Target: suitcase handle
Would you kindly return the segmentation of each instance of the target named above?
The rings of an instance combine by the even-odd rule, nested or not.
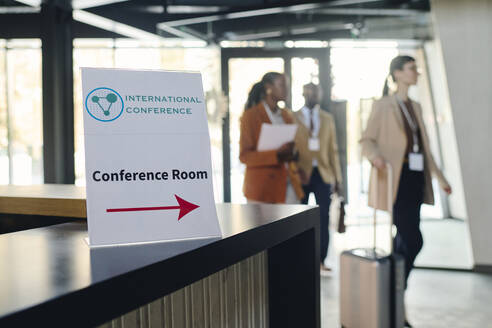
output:
[[[394,253],[393,252],[393,234],[392,230],[393,224],[393,169],[390,163],[385,161],[385,165],[387,173],[387,200],[388,210],[390,218],[390,230],[389,228],[390,236],[390,254]],[[374,208],[373,219],[374,237],[373,249],[376,250],[376,233],[377,223],[376,225],[377,217],[377,204],[379,204],[379,193],[376,192],[376,206]],[[373,166],[376,171],[376,177],[378,177],[380,170]],[[379,189],[376,187],[376,191]]]

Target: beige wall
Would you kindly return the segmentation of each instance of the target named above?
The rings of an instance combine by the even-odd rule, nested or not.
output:
[[[456,134],[467,211],[475,265],[492,265],[492,131],[492,0],[432,0],[431,5],[436,36],[441,48],[448,88],[450,102]]]
[[[453,194],[448,197],[449,213],[444,214],[451,217],[461,219],[467,219],[466,205],[464,195],[463,182],[461,172],[457,142],[455,124],[453,120],[453,115],[450,102],[447,82],[440,44],[436,39],[425,43],[424,49],[429,73],[429,84],[432,86],[433,108],[438,126],[438,132],[441,143],[441,158],[439,164],[449,182],[454,190]],[[438,148],[434,147],[434,155],[437,161]],[[441,197],[445,197],[442,189],[440,189]],[[424,103],[421,104],[425,110]],[[428,124],[427,128],[430,130]]]

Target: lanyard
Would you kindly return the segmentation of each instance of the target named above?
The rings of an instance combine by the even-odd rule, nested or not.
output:
[[[408,109],[404,102],[396,95],[395,96],[396,98],[398,103],[401,108],[408,123],[412,131],[413,139],[413,152],[417,153],[419,152],[418,131],[418,126],[416,122],[411,117]]]

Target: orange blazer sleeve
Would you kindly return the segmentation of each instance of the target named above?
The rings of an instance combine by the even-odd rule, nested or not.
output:
[[[276,150],[268,151],[256,151],[262,123],[258,116],[258,111],[255,107],[245,111],[242,116],[240,123],[240,152],[239,157],[241,162],[245,164],[249,167],[271,166],[279,164]]]

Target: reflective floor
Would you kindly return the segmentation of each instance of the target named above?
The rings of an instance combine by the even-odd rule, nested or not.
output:
[[[459,220],[444,220],[440,219],[434,220],[430,219],[428,220],[423,220],[421,224],[421,228],[424,240],[424,246],[416,261],[417,266],[470,269],[473,267],[473,263],[470,236],[466,222]]]
[[[409,320],[415,328],[492,328],[492,275],[481,274],[466,272],[420,269],[415,269],[410,278],[408,291],[406,297]],[[426,266],[458,267],[463,268],[470,267],[472,263],[471,252],[467,245],[468,237],[465,223],[458,221],[437,221],[431,220],[422,222],[422,228],[424,236],[424,249],[417,259],[418,264]],[[342,250],[357,247],[366,247],[371,244],[372,228],[366,224],[350,227],[344,235],[332,234],[332,243],[326,264],[334,269],[332,277],[321,277],[321,304],[322,328],[340,327],[339,320],[339,286],[338,263],[339,254]],[[378,246],[387,249],[389,234],[387,225],[379,225],[378,230]]]
[[[409,320],[415,328],[492,328],[492,313],[491,309],[492,295],[492,275],[488,275],[464,272],[458,272],[418,269],[412,273],[406,298]],[[321,302],[322,328],[340,327],[339,320],[339,310],[338,297],[339,289],[337,271],[331,278],[321,277]]]
[[[471,245],[468,229],[466,222],[460,220],[448,219],[425,219],[421,221],[421,230],[423,234],[424,242],[423,248],[416,260],[416,266],[448,268],[471,269],[473,264]],[[373,243],[373,227],[371,223],[372,217],[364,218],[352,219],[353,224],[348,227],[346,234],[331,234],[332,238],[332,247],[337,253],[345,249],[364,247],[372,247]],[[384,213],[380,215],[380,223],[377,228],[377,247],[385,250],[389,250],[389,225]],[[330,249],[329,262],[336,262]]]

